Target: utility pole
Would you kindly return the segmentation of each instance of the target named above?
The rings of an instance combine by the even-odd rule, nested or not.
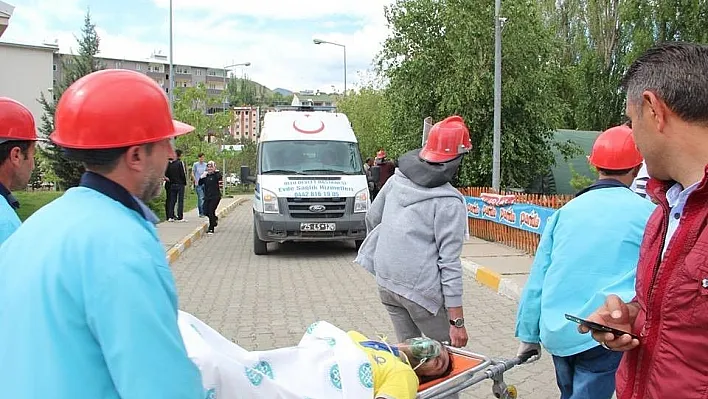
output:
[[[169,82],[168,86],[170,107],[173,114],[174,114],[174,75],[173,52],[173,0],[170,0],[169,3],[169,63]]]
[[[501,61],[501,19],[500,14],[501,4],[501,0],[495,0],[495,61],[494,84],[494,117],[493,125],[494,129],[493,136],[493,154],[492,177],[492,188],[498,193],[500,189],[501,150]]]

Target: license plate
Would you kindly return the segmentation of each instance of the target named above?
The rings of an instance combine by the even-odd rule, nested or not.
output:
[[[301,223],[300,227],[301,231],[335,231],[336,227],[336,223]]]

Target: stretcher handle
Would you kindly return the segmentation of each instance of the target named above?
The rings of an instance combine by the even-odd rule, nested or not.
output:
[[[538,350],[534,349],[531,350],[523,353],[518,356],[515,360],[518,360],[518,363],[515,364],[522,364],[528,361],[530,358],[539,354]]]

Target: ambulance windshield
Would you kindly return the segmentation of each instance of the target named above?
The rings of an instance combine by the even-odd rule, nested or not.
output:
[[[314,141],[304,140],[302,141],[273,141],[261,143],[261,148],[259,169],[261,174],[286,175],[290,174],[313,175],[352,175],[363,174],[363,167],[357,143],[338,141]]]

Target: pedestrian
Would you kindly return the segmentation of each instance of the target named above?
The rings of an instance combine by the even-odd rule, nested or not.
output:
[[[35,166],[34,159],[37,138],[34,118],[30,111],[22,104],[12,99],[5,97],[0,97],[0,197],[0,245],[21,225],[21,221],[16,212],[20,205],[19,201],[12,195],[11,190],[25,189],[29,182],[31,174]]]
[[[195,191],[197,195],[197,199],[198,213],[200,218],[203,218],[206,214],[204,210],[204,194],[202,186],[199,183],[200,176],[205,172],[206,168],[206,164],[204,161],[204,153],[198,153],[198,161],[192,165],[192,178],[194,183]]]
[[[627,93],[626,111],[631,120],[635,141],[645,158],[649,180],[646,193],[659,204],[648,221],[640,252],[636,278],[636,296],[628,300],[616,295],[609,295],[604,304],[588,318],[592,321],[634,334],[638,339],[627,334],[615,335],[592,331],[593,338],[612,350],[625,353],[616,376],[617,399],[665,398],[702,399],[706,397],[708,376],[708,236],[708,109],[708,45],[670,41],[650,48],[630,65],[623,80],[623,87]],[[587,329],[580,325],[580,331],[586,333]]]
[[[174,155],[174,137],[192,131],[194,127],[172,120],[168,100],[162,88],[146,75],[130,70],[110,69],[92,73],[77,80],[63,93],[56,107],[55,130],[49,137],[58,146],[64,149],[68,157],[82,163],[86,169],[79,184],[32,216],[4,243],[0,257],[0,314],[4,323],[0,333],[0,355],[4,365],[0,377],[0,397],[36,399],[142,398],[203,399],[205,395],[199,370],[188,357],[177,323],[178,302],[174,280],[155,226],[158,219],[145,203],[160,194],[163,173],[169,157]]]
[[[179,149],[175,150],[176,158],[170,161],[166,169],[165,176],[168,182],[169,186],[167,201],[169,213],[166,215],[168,222],[178,221],[179,222],[186,222],[187,220],[183,218],[185,189],[187,182],[187,176],[185,166],[181,159],[182,151]]]
[[[216,215],[216,211],[221,198],[221,192],[219,184],[222,180],[222,173],[216,169],[214,161],[209,161],[206,165],[206,169],[202,174],[198,182],[204,192],[205,204],[205,211],[209,221],[209,225],[207,230],[207,234],[212,235],[218,223],[218,218]]]
[[[603,302],[606,293],[618,292],[628,301],[634,296],[634,280],[643,232],[654,205],[634,193],[630,187],[642,166],[642,156],[636,147],[629,126],[612,127],[599,135],[594,144],[588,161],[598,170],[599,180],[578,193],[574,199],[556,211],[548,221],[535,255],[530,274],[522,293],[517,312],[515,336],[521,340],[518,355],[534,350],[541,354],[541,343],[552,356],[561,399],[611,399],[615,388],[615,373],[622,357],[621,353],[607,350],[591,338],[577,333],[577,324],[565,319],[565,314],[585,318]]]
[[[452,116],[434,125],[424,148],[408,152],[400,158],[399,167],[372,204],[366,218],[368,235],[361,247],[356,261],[375,275],[381,301],[389,313],[399,342],[424,335],[435,340],[449,342],[456,347],[466,346],[468,336],[465,326],[462,303],[463,283],[460,257],[467,225],[467,213],[464,197],[450,184],[459,167],[463,154],[471,149],[470,134],[461,117]]]

